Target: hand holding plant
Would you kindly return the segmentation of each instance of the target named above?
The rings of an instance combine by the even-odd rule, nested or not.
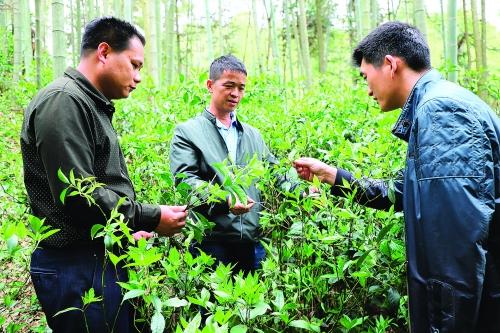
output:
[[[233,206],[232,201],[232,197],[230,196],[229,195],[227,201],[230,208],[229,208],[231,212],[235,215],[240,215],[249,212],[252,207],[254,206],[255,202],[253,199],[247,196],[246,203],[246,204],[242,203],[239,199],[240,198],[236,197],[236,201]]]
[[[327,183],[331,185],[334,185],[337,172],[337,169],[325,163],[313,158],[303,157],[293,162],[293,165],[297,171],[298,175],[305,180],[312,181],[315,175],[319,180],[320,182]]]
[[[158,234],[165,236],[171,236],[175,234],[180,232],[183,227],[185,226],[187,214],[186,206],[172,206],[160,205],[161,215],[159,224],[155,230]]]

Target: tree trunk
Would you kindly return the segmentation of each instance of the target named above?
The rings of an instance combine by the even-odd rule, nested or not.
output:
[[[46,0],[42,0],[41,3],[40,19],[41,23],[40,37],[41,39],[42,47],[45,51],[47,49],[46,38],[47,34],[47,30],[48,24],[47,25],[49,15],[49,11],[50,7],[47,2]]]
[[[455,82],[457,82],[458,71],[457,52],[457,5],[456,0],[448,0],[448,30],[447,47],[448,53],[446,62],[449,67],[448,76],[448,80]]]
[[[29,0],[21,0],[22,8],[21,6],[22,14],[22,31],[23,35],[22,37],[23,49],[23,53],[24,75],[25,79],[31,79],[31,64],[33,57],[34,46],[32,40],[31,17],[29,7]]]
[[[192,65],[191,61],[192,51],[192,39],[191,39],[193,34],[190,33],[190,31],[186,31],[185,48],[185,63],[184,74],[186,79],[188,78],[190,66]],[[191,2],[191,0],[187,0],[187,22],[193,22],[193,6]],[[189,29],[189,25],[188,25],[186,29]]]
[[[482,59],[481,42],[478,17],[477,6],[476,0],[471,0],[471,9],[473,26],[474,44],[475,53],[476,59],[476,69],[479,75],[483,67]]]
[[[153,29],[155,29],[156,33],[157,57],[156,59],[157,61],[156,65],[158,73],[157,75],[159,81],[157,86],[161,88],[164,77],[163,73],[162,52],[161,44],[162,28],[162,22],[161,17],[162,19],[161,10],[161,0],[154,0],[154,4],[155,14],[156,18],[153,25]]]
[[[267,28],[268,33],[267,44],[267,50],[265,58],[266,60],[265,66],[266,72],[269,71],[269,64],[271,57],[271,44],[272,40],[271,31],[271,17],[269,13],[267,3],[266,5],[266,0],[263,0],[263,4],[266,12],[267,23],[268,29]]]
[[[284,0],[283,5],[284,17],[285,21],[284,23],[285,27],[286,39],[286,46],[285,46],[287,54],[287,61],[285,61],[285,65],[286,67],[288,63],[288,68],[290,75],[290,80],[294,80],[293,68],[292,51],[291,37],[290,26],[291,23],[289,9],[290,11],[289,5],[287,0]],[[284,75],[285,79],[286,82],[286,75]]]
[[[425,11],[424,0],[414,0],[414,21],[415,25],[420,31],[423,35],[426,40],[427,38],[426,19],[425,15]]]
[[[324,20],[323,16],[324,6],[324,0],[316,0],[316,29],[318,44],[318,49],[319,71],[321,73],[326,73],[325,46],[325,40],[323,30],[323,26]]]
[[[114,16],[118,18],[122,18],[123,17],[122,10],[122,1],[120,0],[113,0],[113,10]],[[154,21],[150,23],[154,25]]]
[[[86,18],[85,23],[87,23],[94,19],[95,18],[95,14],[94,10],[95,6],[94,0],[87,0],[86,5]]]
[[[370,9],[371,15],[370,19],[371,19],[370,25],[371,29],[373,29],[378,26],[379,21],[378,17],[380,10],[378,0],[371,0],[370,3]]]
[[[41,28],[41,22],[40,18],[41,14],[41,0],[35,0],[35,52],[36,74],[36,79],[37,89],[41,89],[41,54],[42,46],[40,34]]]
[[[148,1],[148,15],[147,15],[149,23],[148,25],[149,35],[148,41],[149,49],[149,73],[152,77],[155,86],[158,87],[160,82],[160,71],[158,67],[158,50],[157,37],[156,22],[157,18],[156,11],[156,4],[155,4],[157,0],[152,1]]]
[[[22,23],[23,23],[21,6],[22,4],[18,1],[13,2],[13,12],[14,46],[13,76],[13,81],[18,82],[20,78],[22,70],[23,49],[22,36],[23,36],[22,29]]]
[[[298,0],[299,8],[299,32],[301,40],[301,47],[304,63],[305,72],[306,76],[306,85],[307,87],[311,86],[312,82],[312,73],[310,63],[310,57],[308,37],[307,24],[305,7],[304,0]]]
[[[103,15],[106,16],[110,15],[110,12],[108,0],[102,0],[103,10]]]
[[[75,17],[74,4],[74,0],[70,0],[69,2],[70,8],[70,19],[71,25],[70,30],[71,28],[70,37],[70,42],[72,55],[71,56],[71,64],[74,68],[75,67],[78,59],[77,55],[76,36]],[[37,21],[39,19],[38,15],[37,17]],[[40,0],[36,0],[34,1],[38,1]]]
[[[175,54],[174,37],[175,33],[174,28],[175,0],[167,0],[166,6],[167,10],[166,17],[166,46],[165,48],[167,53],[166,66],[166,79],[167,85],[173,84],[174,80],[174,64]]]
[[[347,13],[348,32],[349,40],[349,44],[351,51],[355,46],[355,44],[358,40],[357,22],[356,5],[356,0],[348,0]]]
[[[66,58],[65,60],[66,51],[65,47],[66,45],[66,41],[64,29],[64,0],[52,0],[52,20],[53,52],[53,65],[54,79],[62,75],[65,69],[66,65]]]
[[[214,60],[213,57],[213,51],[212,53],[213,45],[212,33],[211,22],[211,18],[209,6],[209,0],[205,0],[205,25],[207,40],[207,57],[208,63],[210,63]]]
[[[372,30],[370,29],[371,23],[370,2],[370,0],[361,0],[362,8],[362,23],[361,21],[362,29],[362,38],[363,38],[368,35],[368,33]]]
[[[354,0],[354,5],[353,7],[354,9],[356,33],[356,42],[360,42],[364,36],[363,34],[362,17],[362,0]]]
[[[222,1],[220,0],[218,0],[218,17],[219,27],[218,31],[219,45],[219,49],[220,55],[224,55],[225,53],[225,45],[223,31],[223,23],[222,16],[223,12]]]
[[[4,56],[7,55],[7,38],[8,34],[10,34],[8,31],[8,18],[7,5],[6,0],[0,0],[0,54]]]
[[[123,2],[124,10],[123,18],[127,21],[131,23],[133,22],[132,17],[132,0],[126,0]]]
[[[255,57],[257,60],[258,68],[260,74],[263,70],[259,45],[260,45],[259,31],[258,18],[257,8],[256,4],[256,0],[252,0],[252,12],[253,20],[255,35],[255,49],[256,53]]]
[[[175,17],[176,33],[177,53],[177,75],[181,74],[182,70],[181,64],[181,45],[180,34],[179,23],[179,19],[178,4],[177,6],[178,0],[172,0],[175,1]]]
[[[482,82],[485,83],[488,75],[487,56],[486,35],[486,7],[485,0],[481,0],[481,38],[482,70]]]
[[[297,47],[297,57],[298,71],[298,75],[304,77],[306,76],[304,64],[304,62],[302,50],[302,45],[301,37],[298,30],[298,21],[299,19],[297,14],[297,18],[293,17],[292,24],[293,32]]]
[[[81,7],[80,0],[76,0],[76,22],[75,26],[77,43],[78,47],[78,53],[80,56],[81,51],[82,33],[82,22]]]
[[[441,18],[441,30],[443,45],[443,57],[444,61],[446,61],[448,53],[447,46],[447,41],[446,43],[447,38],[445,21],[445,17],[443,0],[440,0]]]
[[[279,79],[280,77],[280,66],[279,59],[278,46],[278,42],[276,30],[275,17],[275,6],[270,2],[270,26],[269,26],[271,38],[271,45],[275,74]]]
[[[466,55],[467,59],[466,63],[467,69],[471,69],[471,55],[469,37],[468,27],[467,10],[466,0],[463,0],[463,7],[464,27],[464,41],[466,45]]]

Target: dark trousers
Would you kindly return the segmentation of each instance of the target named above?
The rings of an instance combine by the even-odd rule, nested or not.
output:
[[[95,246],[90,248],[62,249],[37,248],[32,255],[30,273],[36,293],[46,317],[49,327],[56,333],[69,332],[73,333],[84,332],[98,333],[111,332],[136,332],[133,322],[133,307],[127,302],[121,303],[123,297],[121,289],[117,281],[128,281],[126,269],[120,267],[116,268],[110,261],[104,267],[104,246]],[[82,297],[90,288],[94,289],[96,297],[101,297],[101,301],[89,304],[84,311],[73,310],[54,316],[57,312],[72,307],[83,309]]]
[[[259,243],[240,241],[241,242],[211,241],[212,240],[194,244],[190,247],[190,251],[194,256],[198,256],[200,250],[213,257],[216,259],[216,265],[219,263],[236,265],[232,273],[237,274],[240,270],[246,273],[252,272],[261,267],[261,263],[265,258],[265,251],[262,245]]]

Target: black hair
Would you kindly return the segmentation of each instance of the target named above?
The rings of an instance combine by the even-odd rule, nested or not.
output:
[[[96,50],[101,42],[105,42],[111,46],[115,51],[120,52],[128,48],[129,44],[131,38],[136,37],[145,45],[145,38],[143,35],[135,26],[128,22],[114,17],[109,16],[94,19],[87,24],[82,38],[81,49],[81,56],[85,56],[90,51]]]
[[[403,22],[394,21],[385,23],[379,26],[367,35],[358,45],[355,49],[352,55],[353,64],[359,67],[363,59],[368,63],[378,68],[382,64],[386,55],[396,56],[402,58],[411,69],[419,72],[430,68],[430,54],[428,45],[424,37],[419,30],[415,27]]]
[[[238,59],[232,55],[228,54],[220,57],[216,59],[211,63],[210,67],[209,80],[215,81],[220,78],[224,71],[240,72],[247,75],[247,72],[244,64]]]

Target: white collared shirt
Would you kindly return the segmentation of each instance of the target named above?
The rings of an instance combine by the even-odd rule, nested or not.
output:
[[[225,143],[228,150],[228,156],[231,163],[235,163],[236,159],[237,148],[238,136],[238,131],[236,125],[236,117],[233,111],[230,114],[231,121],[229,127],[227,127],[221,122],[216,118],[216,125],[220,134],[224,140]]]

